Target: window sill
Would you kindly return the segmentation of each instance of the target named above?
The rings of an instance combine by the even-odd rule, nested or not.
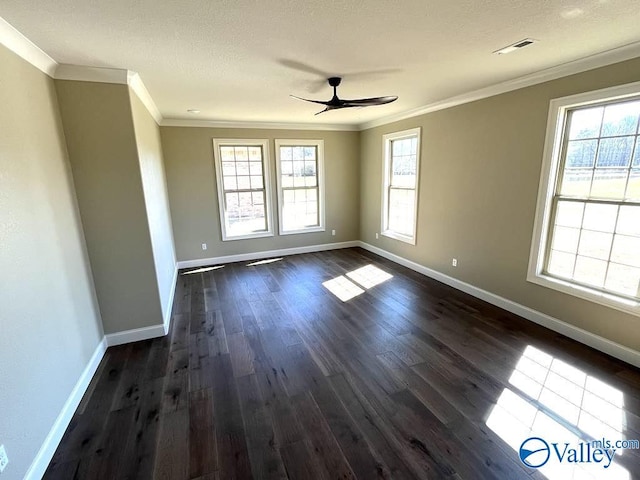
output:
[[[640,303],[632,300],[616,296],[615,294],[610,294],[552,277],[541,274],[529,274],[526,281],[567,294],[627,313],[640,317]]]
[[[301,230],[281,231],[280,230],[279,235],[292,235],[310,233],[312,233],[323,232],[327,230],[323,227],[308,227],[310,228],[299,229]]]
[[[222,241],[229,241],[242,240],[253,239],[258,238],[273,237],[273,232],[260,232],[262,233],[249,234],[237,236],[231,236],[231,237],[223,235],[222,237]]]
[[[415,245],[416,241],[415,237],[411,237],[394,232],[394,231],[387,230],[382,232],[381,231],[381,235],[413,245]]]

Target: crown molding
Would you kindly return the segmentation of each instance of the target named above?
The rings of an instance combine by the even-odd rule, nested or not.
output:
[[[60,80],[69,80],[91,82],[119,84],[128,84],[128,76],[129,72],[125,69],[84,66],[80,65],[61,64],[55,69],[54,78]]]
[[[452,97],[403,112],[360,124],[358,130],[364,130],[384,125],[432,112],[445,109],[519,89],[605,66],[635,58],[640,57],[640,41],[586,57],[500,83]]]
[[[173,118],[165,118],[160,122],[160,126],[183,127],[220,128],[253,129],[290,130],[332,131],[360,131],[359,126],[352,124],[330,124],[283,122],[253,122],[233,121],[201,120]]]
[[[54,75],[54,79],[117,84],[128,85],[134,93],[135,93],[152,116],[159,126],[163,118],[161,114],[138,73],[124,69],[85,66],[77,65],[61,64],[56,69]]]
[[[162,115],[154,101],[143,82],[139,74],[136,72],[128,71],[128,83],[130,87],[147,109],[158,125],[160,125],[163,119]]]
[[[0,43],[20,57],[46,74],[52,77],[54,72],[58,66],[57,62],[0,16]]]

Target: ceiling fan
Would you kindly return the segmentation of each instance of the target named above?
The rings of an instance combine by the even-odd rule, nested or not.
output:
[[[368,98],[348,100],[340,99],[337,95],[337,88],[341,82],[341,77],[330,77],[327,81],[332,88],[333,86],[333,97],[328,101],[323,101],[307,99],[291,95],[291,97],[310,102],[325,105],[325,109],[315,114],[316,115],[330,110],[353,107],[361,107],[374,106],[386,104],[393,102],[399,97],[395,96],[389,96]]]

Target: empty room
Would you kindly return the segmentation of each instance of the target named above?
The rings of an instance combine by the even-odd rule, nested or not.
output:
[[[0,480],[461,479],[640,480],[640,6],[633,0],[567,2],[473,1],[171,1],[2,0],[0,8]]]

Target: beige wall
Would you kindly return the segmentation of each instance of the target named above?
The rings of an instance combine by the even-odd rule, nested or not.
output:
[[[177,259],[183,261],[284,248],[357,240],[359,229],[359,156],[359,132],[226,129],[191,127],[161,127],[162,144],[164,153]],[[233,138],[268,139],[270,147],[272,190],[272,201],[274,212],[274,237],[221,242],[221,234],[213,155],[213,138]],[[275,138],[286,139],[323,139],[325,152],[326,232],[279,236],[277,227],[274,142]],[[201,243],[209,244],[206,252],[201,249]],[[331,229],[336,229],[336,236],[331,235]]]
[[[162,316],[139,162],[131,109],[128,85],[56,80],[56,88],[75,185],[105,333],[111,333],[162,324]]]
[[[363,241],[547,314],[634,349],[640,350],[640,318],[527,282],[526,277],[534,220],[549,102],[553,98],[640,80],[640,58],[630,61],[587,72],[364,131],[361,135],[361,237]],[[382,134],[422,126],[422,139],[417,246],[411,246],[385,237],[375,238],[381,227]],[[458,268],[451,267],[452,257],[458,258]]]
[[[0,45],[0,182],[0,442],[6,446],[10,461],[2,476],[3,480],[23,478],[68,397],[102,338],[102,329],[91,276],[57,104],[53,80]]]
[[[149,230],[153,253],[157,284],[161,303],[163,318],[167,320],[171,312],[171,302],[174,289],[174,280],[176,265],[170,213],[162,151],[160,137],[159,126],[135,93],[130,91],[131,108],[136,141],[147,216],[149,224]]]

